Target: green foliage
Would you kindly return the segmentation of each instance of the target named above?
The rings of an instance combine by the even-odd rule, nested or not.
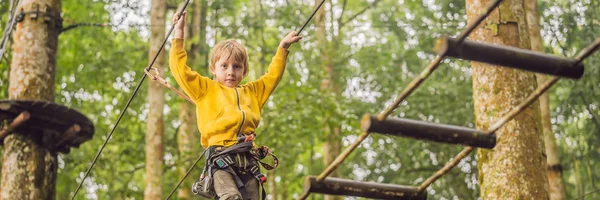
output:
[[[551,90],[550,97],[553,129],[559,148],[561,162],[563,169],[563,178],[566,187],[567,199],[574,199],[590,192],[597,191],[600,187],[598,182],[600,171],[600,165],[598,161],[600,157],[600,111],[599,107],[600,91],[600,54],[597,52],[584,60],[585,70],[584,76],[578,80],[562,80]],[[543,14],[543,34],[545,41],[548,45],[547,51],[554,52],[570,57],[574,57],[584,48],[600,36],[600,19],[598,15],[600,3],[596,1],[585,1],[581,2],[571,1],[545,1],[542,5],[546,10]],[[586,196],[586,199],[600,198],[598,191]]]
[[[360,132],[359,119],[366,113],[378,114],[395,99],[435,56],[431,49],[436,39],[443,34],[454,36],[466,26],[464,1],[427,1],[411,0],[351,1],[339,0],[326,3],[328,45],[320,51],[318,47],[314,24],[310,23],[302,33],[304,40],[291,47],[285,76],[263,110],[262,123],[258,130],[258,145],[268,145],[280,157],[280,167],[275,171],[278,199],[291,199],[301,195],[303,176],[319,174],[324,169],[322,148],[327,136],[322,127],[333,125],[341,127],[343,149],[353,142]],[[121,26],[111,27],[83,26],[60,33],[56,80],[56,102],[75,108],[94,121],[96,131],[93,139],[59,157],[59,173],[57,183],[57,200],[70,198],[142,76],[142,71],[148,62],[147,26],[127,26],[124,21]],[[600,187],[599,178],[600,89],[600,54],[596,53],[585,61],[586,73],[579,81],[562,80],[551,91],[553,127],[560,150],[569,200]],[[207,9],[207,50],[217,42],[229,38],[239,39],[247,48],[250,59],[250,75],[245,81],[255,80],[265,72],[281,38],[290,31],[299,29],[312,11],[315,1],[220,1],[210,0]],[[339,169],[344,178],[415,186],[420,184],[460,151],[462,147],[372,134],[344,162]],[[141,88],[100,157],[77,199],[142,199],[144,186],[145,122],[147,111],[146,94],[147,80]],[[470,127],[474,125],[470,62],[447,58],[436,71],[394,112],[392,116]],[[595,1],[541,1],[543,33],[548,52],[573,56],[600,35],[599,3]],[[150,20],[144,4],[134,1],[96,1],[64,0],[63,15],[65,26],[81,22],[120,24],[122,18],[140,20],[139,25]],[[476,199],[479,194],[476,159],[472,154],[427,190],[431,199]],[[191,160],[182,160],[178,154],[176,141],[179,97],[167,90],[165,117],[165,157],[163,191],[165,197],[180,179],[175,166],[189,167]],[[338,91],[324,94],[319,87],[326,76],[322,59],[325,50],[332,56],[334,84],[338,86]],[[8,78],[0,78],[0,97],[7,99]],[[8,77],[10,63],[3,59],[0,63],[0,77]],[[0,1],[1,25],[6,24],[6,1]],[[206,67],[198,62],[189,65],[206,74]],[[589,198],[599,198],[600,194],[591,194]],[[315,195],[310,198],[323,199],[322,195]],[[170,6],[181,1],[169,1]],[[194,42],[199,37],[191,36]],[[5,55],[10,60],[10,51]]]

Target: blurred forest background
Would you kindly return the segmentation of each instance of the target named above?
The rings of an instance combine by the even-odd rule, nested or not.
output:
[[[267,145],[280,158],[280,167],[268,173],[269,181],[266,186],[270,199],[292,199],[301,195],[304,176],[319,174],[325,167],[325,163],[358,137],[360,117],[366,113],[377,113],[384,109],[435,56],[432,48],[437,38],[443,35],[454,36],[466,27],[465,2],[452,0],[329,0],[324,5],[320,20],[315,18],[302,33],[304,39],[290,48],[286,72],[276,91],[263,110],[261,125],[257,132],[259,145]],[[57,200],[70,198],[119,115],[149,62],[149,41],[153,25],[166,32],[171,26],[171,16],[184,1],[159,0],[165,9],[162,23],[150,23],[151,2],[138,0],[62,0],[63,27],[73,26],[59,35],[56,69],[55,102],[77,109],[93,121],[96,129],[94,138],[68,153],[58,156]],[[191,105],[171,91],[165,90],[165,106],[149,106],[148,86],[143,86],[122,120],[76,199],[140,199],[144,198],[146,158],[146,125],[150,110],[162,108],[164,116],[164,131],[160,186],[163,199],[181,178],[184,172],[202,151]],[[187,62],[193,69],[207,75],[207,53],[216,42],[231,38],[237,39],[247,47],[250,60],[250,74],[244,81],[256,80],[265,71],[282,37],[290,31],[299,29],[314,9],[315,0],[194,0],[188,7],[188,34],[186,49],[192,58]],[[579,80],[562,79],[549,91],[552,130],[558,149],[567,200],[600,190],[600,54],[596,53],[585,61],[585,75]],[[349,179],[408,185],[419,185],[461,150],[461,146],[390,137],[372,134],[341,165],[336,175]],[[470,62],[447,58],[430,78],[394,112],[392,116],[470,127],[475,127]],[[600,0],[538,0],[544,52],[573,58],[580,50],[600,36]],[[448,174],[426,189],[430,199],[478,199],[479,194],[476,153],[473,153]],[[11,55],[10,44],[0,63],[0,99],[7,99]],[[203,167],[201,162],[178,194],[180,199],[192,198],[189,188]],[[0,27],[6,28],[11,0],[0,0]],[[588,194],[584,199],[600,199],[600,192]],[[168,71],[161,75],[176,86]],[[323,199],[323,195],[313,194],[308,199]]]

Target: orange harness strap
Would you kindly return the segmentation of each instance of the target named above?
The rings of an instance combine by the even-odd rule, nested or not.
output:
[[[144,71],[152,80],[156,81],[175,92],[177,94],[181,97],[185,99],[189,102],[193,104],[195,104],[189,97],[182,92],[178,90],[173,87],[164,79],[159,76],[160,75],[157,69],[153,67],[148,68],[150,69],[145,69]],[[155,74],[153,74],[148,70],[153,70]]]

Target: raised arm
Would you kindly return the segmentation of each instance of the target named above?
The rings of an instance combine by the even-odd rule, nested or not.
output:
[[[198,73],[194,71],[186,64],[187,60],[187,54],[184,49],[184,35],[185,17],[186,13],[184,11],[180,20],[179,17],[176,13],[173,17],[173,22],[176,22],[175,33],[170,52],[169,57],[169,64],[170,70],[173,76],[178,84],[187,95],[195,101],[204,95],[208,89],[208,84],[210,84],[210,79],[206,77],[202,76]]]
[[[278,49],[269,66],[267,73],[256,81],[249,84],[255,89],[261,109],[278,84],[282,77],[285,69],[287,57],[289,51],[287,50],[291,44],[298,42],[302,37],[300,36],[296,36],[296,32],[290,32],[280,43]]]

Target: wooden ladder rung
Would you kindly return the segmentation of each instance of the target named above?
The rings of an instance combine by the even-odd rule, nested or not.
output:
[[[584,66],[582,62],[578,62],[576,59],[557,56],[514,47],[484,43],[466,40],[459,45],[457,39],[443,36],[436,42],[434,49],[438,55],[443,55],[456,58],[486,63],[501,66],[513,68],[562,77],[574,79],[580,79],[584,72]]]
[[[364,131],[384,134],[394,136],[408,137],[446,143],[459,144],[476,147],[486,148],[490,149],[494,147],[496,143],[496,134],[488,134],[484,131],[465,127],[450,125],[427,122],[400,118],[388,118],[382,121],[380,121],[376,116],[367,114],[363,116],[361,123],[361,129]]]
[[[361,197],[373,199],[383,199],[406,200],[423,200],[427,199],[427,194],[424,192],[419,193],[416,187],[368,182],[363,182],[338,178],[333,178],[329,177],[318,183],[315,176],[309,176],[305,178],[304,187],[304,192],[334,195],[339,195]]]

